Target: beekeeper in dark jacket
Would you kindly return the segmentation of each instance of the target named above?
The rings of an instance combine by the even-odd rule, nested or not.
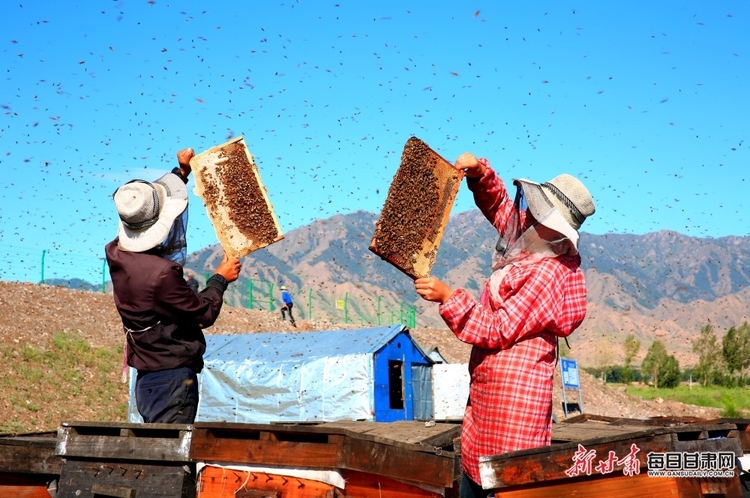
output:
[[[206,343],[202,329],[211,326],[219,315],[227,285],[238,278],[241,267],[240,260],[224,258],[199,295],[189,287],[182,274],[187,252],[186,239],[188,195],[186,185],[191,169],[189,162],[195,153],[189,147],[177,153],[179,166],[152,183],[141,180],[133,180],[118,188],[113,197],[120,219],[118,237],[105,247],[112,282],[115,305],[122,319],[126,340],[128,365],[137,369],[136,390],[137,409],[146,423],[178,423],[191,424],[195,421],[199,396],[197,375],[202,369]]]

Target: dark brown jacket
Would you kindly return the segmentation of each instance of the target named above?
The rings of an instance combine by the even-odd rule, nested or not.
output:
[[[202,329],[211,326],[219,315],[227,282],[222,276],[215,274],[209,279],[204,290],[196,295],[184,280],[182,267],[165,258],[148,252],[138,253],[119,250],[116,238],[105,247],[106,256],[112,280],[115,305],[121,317],[127,338],[128,350],[127,363],[142,373],[190,366],[198,373],[202,368],[206,344]]]

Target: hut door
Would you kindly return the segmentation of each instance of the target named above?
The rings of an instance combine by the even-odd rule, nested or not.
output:
[[[389,408],[392,410],[405,410],[404,398],[405,394],[404,385],[404,362],[396,360],[388,360],[389,392]]]
[[[383,363],[386,367],[376,371],[375,416],[375,420],[379,422],[389,422],[399,420],[407,420],[412,408],[407,404],[411,401],[407,388],[405,376],[410,371],[405,371],[406,366],[404,362],[400,360],[384,359]]]
[[[433,416],[432,376],[430,365],[411,364],[411,376],[413,395],[413,411],[415,420],[430,420]]]

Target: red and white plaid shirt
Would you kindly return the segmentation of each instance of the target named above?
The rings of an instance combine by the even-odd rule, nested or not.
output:
[[[491,298],[488,281],[478,304],[464,289],[457,290],[439,309],[442,318],[459,339],[473,346],[469,364],[470,392],[462,427],[461,453],[463,470],[475,483],[481,483],[478,464],[479,457],[550,445],[551,435],[553,374],[556,362],[557,337],[568,337],[582,322],[586,313],[586,291],[583,272],[580,268],[580,255],[542,259],[534,264],[513,266],[503,279],[499,289],[501,303]],[[468,186],[473,191],[476,205],[502,234],[514,204],[503,183],[483,158],[488,169],[481,179],[469,179]]]

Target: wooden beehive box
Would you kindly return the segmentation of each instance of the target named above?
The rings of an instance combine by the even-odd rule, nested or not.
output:
[[[413,279],[428,277],[436,258],[439,244],[464,173],[456,169],[420,139],[411,136],[404,147],[400,166],[392,182],[369,249]]]
[[[704,497],[715,496],[742,498],[739,468],[735,468],[733,477],[710,477],[697,474],[689,477],[677,473],[651,478],[649,464],[653,454],[678,456],[688,454],[730,454],[732,465],[745,451],[740,434],[745,428],[742,420],[725,420],[689,422],[684,425],[678,420],[660,419],[640,420],[583,415],[552,426],[552,442],[550,446],[516,451],[479,458],[479,466],[483,488],[497,490],[496,496],[515,498],[529,498],[603,496],[621,498]]]
[[[218,240],[229,257],[241,257],[284,238],[252,154],[248,150],[242,136],[222,144],[211,148],[193,157],[190,162],[196,182],[194,193],[203,199],[209,217],[215,229]]]
[[[458,481],[461,475],[459,455],[452,450],[461,430],[459,425],[438,423],[428,427],[423,422],[401,421],[385,423],[342,420],[317,424],[249,424],[218,422],[199,422],[194,425],[190,445],[191,461],[207,463],[199,471],[197,480],[201,498],[333,498],[456,498],[458,494]],[[344,482],[332,478],[320,479],[327,473],[338,473]]]

